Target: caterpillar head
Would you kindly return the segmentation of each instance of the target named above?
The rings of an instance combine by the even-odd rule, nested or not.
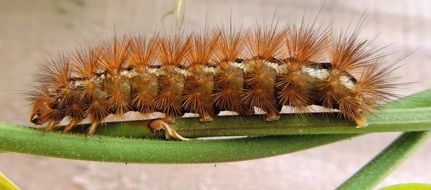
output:
[[[30,117],[30,122],[36,125],[41,125],[47,122],[48,121],[55,120],[62,117],[61,116],[60,111],[55,107],[57,107],[53,97],[51,97],[45,92],[41,93],[38,93],[38,95],[33,97],[32,100],[32,109]]]

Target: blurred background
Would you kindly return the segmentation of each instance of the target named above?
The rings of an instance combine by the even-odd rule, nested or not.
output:
[[[324,1],[278,0],[184,0],[184,14],[179,20],[176,14],[165,15],[175,7],[175,0],[154,1],[126,0],[122,1],[108,0],[36,0],[32,1],[18,0],[11,1],[0,0],[0,108],[0,121],[29,125],[28,120],[29,107],[22,94],[32,86],[33,76],[41,65],[61,51],[67,53],[77,48],[112,38],[116,34],[139,34],[150,35],[156,30],[174,32],[178,30],[175,26],[182,24],[185,30],[200,30],[206,25],[213,27],[222,25],[227,26],[230,20],[237,26],[248,26],[258,23],[270,23],[274,14],[281,24],[300,22],[305,11],[305,20],[311,22]],[[22,189],[226,189],[333,189],[361,167],[394,139],[399,133],[384,133],[368,135],[337,143],[296,153],[263,159],[230,163],[169,165],[143,164],[102,163],[51,158],[14,153],[0,153],[0,170]],[[331,24],[335,32],[345,30],[349,23],[354,23],[365,13],[366,21],[361,33],[362,38],[371,38],[378,35],[375,45],[379,47],[391,44],[385,51],[392,53],[390,57],[395,59],[407,52],[414,50],[413,54],[404,59],[402,68],[398,72],[401,77],[400,82],[414,82],[403,88],[401,94],[406,95],[431,87],[431,67],[429,61],[431,57],[431,2],[424,0],[411,1],[397,0],[364,1],[346,0],[327,0],[318,18],[318,23]],[[431,182],[430,148],[431,142],[429,141],[401,166],[381,183],[378,187],[407,182]]]

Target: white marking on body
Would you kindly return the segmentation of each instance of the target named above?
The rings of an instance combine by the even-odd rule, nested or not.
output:
[[[278,73],[280,73],[281,72],[278,64],[273,62],[268,61],[264,61],[264,64],[269,67],[276,71]]]
[[[279,65],[278,68],[278,72],[276,73],[280,74],[284,74],[288,72],[288,68],[286,64],[281,64],[283,65]]]
[[[250,70],[250,65],[252,64],[243,64],[243,68],[242,68],[245,73],[249,72]]]
[[[159,68],[147,68],[147,71],[151,74],[155,74],[153,75],[160,76],[161,74],[161,72]]]
[[[188,70],[176,67],[175,66],[175,71],[180,74],[184,76],[189,76],[190,74]]]
[[[230,61],[229,64],[234,67],[239,68],[243,70],[245,69],[245,65],[243,63],[235,62]]]
[[[124,76],[128,78],[132,78],[137,76],[140,74],[134,69],[133,69],[129,71],[128,70],[124,70],[120,72],[120,76]]]
[[[344,76],[340,76],[339,81],[340,79],[341,84],[345,86],[345,87],[349,89],[353,89],[354,87],[354,82],[349,78],[351,77]]]
[[[215,74],[215,72],[216,72],[214,67],[204,67],[203,71],[204,69],[204,72],[209,73]]]
[[[74,88],[80,87],[84,86],[86,80],[74,80],[76,81],[71,81],[70,84],[71,87]]]
[[[317,78],[321,80],[328,78],[329,74],[328,70],[326,69],[316,69],[309,67],[303,67],[302,70],[302,72],[307,73],[309,76]]]
[[[93,77],[93,78],[89,80],[92,81],[97,84],[104,82],[102,81],[105,80],[105,74],[101,74],[103,75]]]

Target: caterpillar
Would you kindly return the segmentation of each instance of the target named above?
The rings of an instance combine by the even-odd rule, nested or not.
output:
[[[65,117],[68,122],[64,128],[64,132],[69,131],[87,117],[90,121],[90,126],[86,135],[91,136],[109,114],[120,115],[132,110],[144,114],[155,112],[165,113],[166,118],[153,120],[148,126],[152,131],[165,130],[167,137],[183,140],[187,140],[169,127],[169,118],[179,117],[186,113],[199,113],[200,122],[211,122],[222,111],[228,110],[243,115],[254,114],[254,109],[259,108],[265,112],[264,119],[269,122],[278,120],[282,106],[290,106],[302,113],[308,113],[310,105],[318,105],[330,110],[337,109],[344,118],[356,123],[357,128],[367,126],[366,117],[378,105],[395,97],[393,91],[397,86],[393,72],[397,65],[387,60],[386,56],[379,53],[379,49],[371,47],[373,40],[360,39],[358,29],[334,35],[329,28],[301,24],[282,27],[262,25],[247,29],[234,30],[214,29],[198,33],[156,34],[152,37],[134,36],[125,36],[101,43],[87,49],[80,49],[69,55],[61,54],[42,68],[36,80],[38,85],[31,95],[32,109],[29,121],[37,125],[45,125],[45,131],[53,130]]]

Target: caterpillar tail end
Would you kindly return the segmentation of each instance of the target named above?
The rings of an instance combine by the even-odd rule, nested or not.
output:
[[[168,123],[160,119],[159,119],[149,122],[148,127],[151,131],[153,133],[162,130],[166,133],[165,134],[166,139],[173,139],[177,140],[186,141],[191,140],[191,139],[184,137],[179,134],[173,129],[170,127]]]
[[[368,126],[368,123],[366,119],[362,117],[360,118],[355,119],[356,127],[357,128],[363,128]]]

